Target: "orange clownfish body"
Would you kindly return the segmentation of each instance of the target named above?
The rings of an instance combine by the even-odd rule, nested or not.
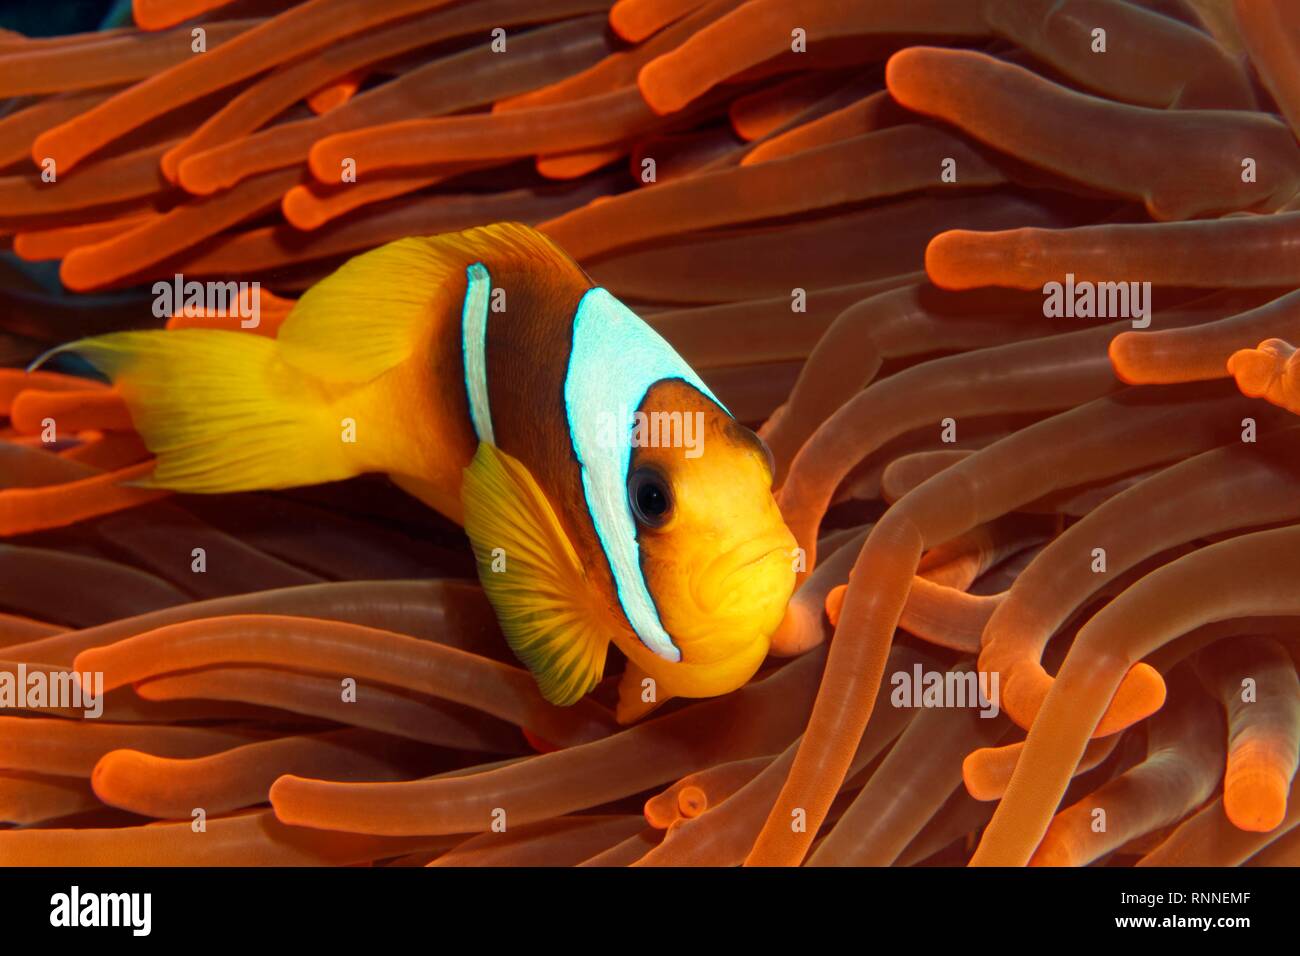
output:
[[[177,491],[210,493],[285,488],[381,472],[434,508],[464,525],[477,556],[480,578],[508,641],[552,703],[572,704],[600,681],[611,640],[629,659],[620,690],[619,718],[628,719],[673,696],[704,697],[735,690],[758,670],[794,586],[794,541],[773,501],[771,461],[760,438],[736,421],[669,345],[542,234],[518,224],[499,224],[458,234],[400,240],[354,258],[304,293],[274,339],[239,332],[198,329],[111,333],[56,349],[80,354],[112,379],[157,463],[148,484]]]

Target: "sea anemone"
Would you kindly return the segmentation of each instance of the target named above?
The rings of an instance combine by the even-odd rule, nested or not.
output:
[[[9,685],[104,677],[103,715],[20,698],[0,725],[0,864],[779,865],[1294,865],[1300,862],[1300,641],[1300,359],[1300,76],[1300,10],[1283,0],[553,0],[137,1],[134,27],[49,39],[0,34],[0,235],[8,248],[0,334],[0,672]],[[119,394],[83,369],[22,371],[37,354],[85,333],[153,325],[241,328],[231,315],[151,316],[146,288],[177,275],[258,282],[259,334],[272,336],[298,293],[350,256],[396,238],[503,221],[536,224],[671,341],[739,418],[759,428],[775,454],[781,510],[803,553],[799,584],[762,671],[742,689],[717,699],[671,702],[630,727],[613,719],[618,663],[590,698],[566,709],[547,704],[501,638],[461,532],[377,477],[279,493],[179,497],[131,483],[153,467]],[[982,689],[975,706],[936,706],[900,691],[915,674]],[[62,290],[40,285],[16,261],[57,261]]]

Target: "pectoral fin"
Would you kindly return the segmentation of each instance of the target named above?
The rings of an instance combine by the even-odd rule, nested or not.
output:
[[[524,465],[487,442],[481,442],[470,466],[466,470],[462,493],[466,529],[477,558],[479,577],[512,649],[533,674],[545,699],[564,706],[576,702],[601,680],[611,628],[608,612],[588,581],[580,560],[545,495]]]

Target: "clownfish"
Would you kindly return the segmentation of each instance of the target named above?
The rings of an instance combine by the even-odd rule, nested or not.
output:
[[[772,496],[772,458],[761,438],[740,423],[669,344],[544,235],[521,224],[501,223],[454,234],[401,239],[357,256],[304,292],[273,338],[231,330],[184,329],[108,333],[53,349],[78,354],[114,382],[156,464],[143,485],[193,494],[282,489],[377,472],[465,528],[475,554],[480,580],[509,645],[551,703],[572,705],[601,681],[611,641],[628,660],[619,688],[618,718],[626,723],[672,697],[710,697],[736,690],[759,669],[794,588],[796,544]]]

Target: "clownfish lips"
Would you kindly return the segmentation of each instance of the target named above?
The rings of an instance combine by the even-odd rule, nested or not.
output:
[[[694,590],[700,609],[710,614],[746,614],[760,601],[786,581],[792,585],[794,576],[792,551],[795,546],[792,538],[768,536],[747,542],[718,556],[707,565],[697,580]],[[788,598],[788,591],[782,598]]]
[[[742,557],[724,580],[724,582],[734,576],[755,567],[771,557],[780,556],[790,561],[789,548],[783,543],[778,545],[761,550],[756,556],[746,559]]]

